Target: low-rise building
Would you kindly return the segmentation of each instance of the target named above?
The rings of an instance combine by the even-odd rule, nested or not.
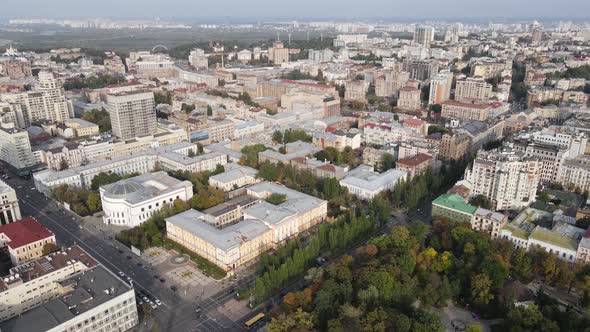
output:
[[[486,233],[493,239],[499,238],[500,234],[501,228],[507,224],[508,220],[508,215],[492,211],[482,208],[477,208],[472,218],[471,223],[471,228],[478,231]]]
[[[234,271],[256,258],[262,253],[274,247],[278,244],[306,230],[320,222],[327,216],[327,201],[322,200],[287,188],[274,183],[262,182],[247,188],[247,195],[255,199],[256,203],[249,201],[247,208],[235,210],[242,216],[231,216],[231,221],[219,225],[215,216],[194,210],[187,211],[166,219],[167,238],[200,255],[226,271]],[[273,194],[284,195],[284,201],[276,205],[264,201]],[[234,207],[227,207],[233,211]]]
[[[32,260],[36,259],[44,255],[44,246],[48,244],[56,244],[56,239],[54,233],[49,230],[32,217],[28,217],[5,225],[0,226],[0,248],[7,247],[12,263],[16,265]]]
[[[233,164],[227,164],[225,172],[209,177],[209,185],[227,192],[233,190],[258,182],[257,177],[256,179],[257,170],[250,167]]]
[[[492,111],[492,105],[488,104],[468,103],[461,102],[452,100],[448,100],[442,103],[442,107],[441,116],[448,119],[471,120],[475,120],[484,121],[489,118]]]
[[[99,127],[97,124],[78,118],[72,118],[63,122],[66,127],[74,129],[75,137],[81,137],[97,135],[99,134]]]
[[[466,203],[464,198],[455,194],[443,194],[436,198],[432,203],[432,216],[436,218],[444,218],[452,221],[470,223],[474,215],[478,208],[467,203]]]
[[[347,188],[350,193],[362,199],[370,200],[383,191],[392,189],[399,181],[407,179],[407,173],[403,171],[392,169],[382,173],[378,173],[374,171],[374,168],[368,165],[360,165],[360,166],[348,172],[344,178],[340,180],[340,185]]]
[[[421,107],[420,90],[414,87],[407,86],[399,90],[399,97],[397,103],[397,107],[403,110],[412,111],[419,109]]]
[[[105,224],[111,224],[119,226],[132,227],[138,226],[149,219],[152,215],[165,206],[173,204],[175,200],[188,201],[193,195],[193,187],[191,181],[181,181],[167,175],[167,173],[162,171],[154,173],[147,173],[100,187],[100,191],[103,213],[104,213],[103,220]]]
[[[396,169],[406,172],[408,175],[408,179],[411,179],[416,176],[421,174],[433,166],[433,156],[426,154],[420,153],[414,156],[396,160]]]

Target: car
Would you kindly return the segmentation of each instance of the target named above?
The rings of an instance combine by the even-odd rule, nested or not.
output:
[[[118,251],[121,255],[123,252],[123,250],[119,249],[118,250]]]
[[[150,302],[150,300],[145,296],[143,296],[142,299],[146,302]]]
[[[143,265],[140,261],[139,263],[138,261],[137,266],[142,267]]]
[[[166,280],[163,278],[161,278],[159,279],[161,283],[165,283]]]
[[[170,289],[175,292],[177,291],[177,287],[175,286],[171,286]]]
[[[141,268],[145,271],[146,271],[149,269],[145,266],[144,266]]]
[[[127,259],[131,259],[132,257],[129,255],[126,256]]]
[[[203,310],[199,307],[197,307],[195,310],[196,313],[199,313]]]
[[[119,271],[118,274],[119,276],[123,277],[126,275],[121,271]]]
[[[154,279],[159,279],[159,276],[158,275],[154,275]]]
[[[155,302],[159,307],[160,305],[161,307],[162,303],[159,299],[155,299],[154,303]]]
[[[233,288],[229,288],[228,290],[228,294],[231,294],[235,292],[235,288],[231,287]]]
[[[153,308],[151,309],[156,309],[158,306],[156,304],[152,303],[149,305]]]

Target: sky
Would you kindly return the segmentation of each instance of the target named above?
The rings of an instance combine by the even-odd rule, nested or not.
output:
[[[296,18],[300,19],[333,18],[359,19],[364,18],[434,18],[496,18],[500,19],[521,18],[563,18],[582,19],[590,17],[590,0],[402,0],[220,0],[214,1],[206,0],[2,0],[10,2],[1,7],[0,18],[153,18],[164,18],[208,19],[215,18]]]

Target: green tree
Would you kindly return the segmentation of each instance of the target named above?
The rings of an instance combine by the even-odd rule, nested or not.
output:
[[[62,157],[60,162],[59,169],[61,171],[65,170],[69,168],[69,165],[67,161],[64,157]]]
[[[273,193],[265,200],[268,202],[274,205],[279,205],[286,201],[286,195],[277,193]]]
[[[473,300],[476,304],[485,305],[489,303],[495,296],[491,293],[491,288],[492,282],[488,276],[483,273],[472,275],[471,280],[471,295]]]
[[[101,210],[101,202],[100,195],[95,192],[91,192],[90,194],[89,192],[86,202],[86,204],[90,212],[91,213],[95,213]]]
[[[281,131],[277,130],[276,129],[273,133],[272,140],[278,143],[283,143],[283,133]]]
[[[299,332],[312,331],[313,329],[313,317],[311,313],[306,312],[299,308],[295,312],[287,314],[282,314],[278,317],[274,318],[268,323],[268,327],[269,331],[274,332],[282,332],[301,331]]]
[[[381,162],[381,172],[387,171],[387,170],[395,168],[395,163],[393,155],[392,155],[389,153],[385,153],[382,155]]]

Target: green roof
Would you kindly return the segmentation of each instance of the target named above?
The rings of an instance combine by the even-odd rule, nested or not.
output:
[[[576,251],[578,246],[577,242],[571,238],[554,232],[545,230],[537,226],[530,235],[530,238],[539,241],[548,243],[564,248],[574,251]]]
[[[523,229],[511,224],[509,224],[505,226],[502,228],[511,231],[512,235],[512,236],[517,237],[524,240],[528,241],[529,233],[527,230]]]
[[[433,204],[449,209],[456,210],[460,212],[469,214],[473,215],[476,211],[477,207],[467,204],[461,196],[454,194],[444,194],[433,200]]]

